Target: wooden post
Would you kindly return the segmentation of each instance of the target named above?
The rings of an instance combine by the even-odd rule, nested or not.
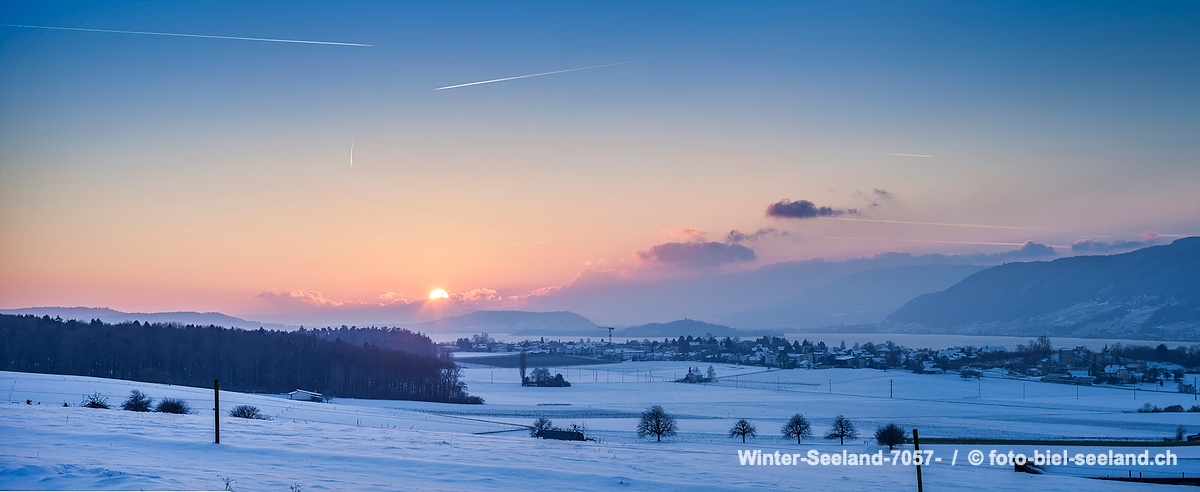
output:
[[[219,421],[220,417],[219,394],[219,380],[214,379],[214,417],[215,443],[220,445],[220,438]]]
[[[920,462],[918,462],[916,466],[917,483],[918,487],[918,492],[923,492],[922,471]],[[912,432],[913,436],[914,450],[914,454],[919,457],[920,456],[919,448],[919,444],[918,431],[915,427]]]

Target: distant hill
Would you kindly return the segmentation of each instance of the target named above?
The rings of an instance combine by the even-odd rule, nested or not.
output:
[[[574,313],[565,311],[549,312],[505,311],[478,311],[471,313],[408,326],[409,329],[427,332],[446,332],[475,333],[484,332],[518,334],[573,334],[589,336],[595,336],[599,333],[597,325],[587,318]]]
[[[212,325],[245,329],[292,330],[298,328],[286,325],[247,320],[214,312],[201,313],[195,312],[128,313],[106,308],[70,307],[32,307],[17,309],[0,309],[0,314],[60,317],[64,320],[72,320],[89,321],[97,319],[110,324],[138,321],[145,323],[172,323],[184,325],[190,324],[200,326]]]
[[[716,321],[744,328],[808,328],[841,325],[872,324],[881,322],[890,314],[917,296],[942,290],[987,267],[967,264],[927,264],[873,269],[856,273],[812,286],[783,300],[758,308],[716,317]]]
[[[651,323],[643,325],[630,327],[614,332],[615,337],[633,338],[638,337],[669,337],[673,338],[681,336],[704,336],[709,335],[716,337],[779,335],[778,332],[767,330],[738,330],[728,326],[708,323],[702,321],[687,319],[683,319],[664,323]]]
[[[828,261],[817,259],[769,264],[752,270],[652,280],[644,279],[624,279],[614,272],[586,270],[568,285],[547,294],[528,297],[528,309],[544,311],[572,311],[602,324],[632,326],[651,320],[698,318],[731,325],[761,328],[776,324],[776,318],[744,325],[743,320],[732,315],[787,302],[796,297],[819,291],[831,282],[865,271],[897,267],[935,265],[993,265],[1003,261],[998,257],[924,255],[916,256],[906,253],[893,252],[843,261]],[[935,291],[950,285],[951,281],[934,289],[921,292],[909,291],[913,296],[880,310],[873,322],[879,322],[888,314],[916,295]],[[868,309],[876,309],[867,304],[868,298],[860,296],[858,306]]]
[[[1028,335],[1047,334],[1060,336],[1192,340],[1200,340],[1200,236],[1178,239],[1169,245],[1150,247],[1118,255],[1069,257],[1047,262],[1012,263],[989,268],[971,276],[943,291],[915,298],[886,318],[888,324],[944,332],[996,335]]]

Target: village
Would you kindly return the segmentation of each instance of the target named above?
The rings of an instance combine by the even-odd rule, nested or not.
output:
[[[964,378],[994,377],[1016,379],[1031,379],[1060,384],[1121,386],[1152,382],[1164,391],[1196,394],[1196,376],[1200,371],[1200,346],[1184,347],[1106,346],[1097,351],[1082,346],[1055,349],[1050,338],[1041,336],[1015,348],[962,346],[940,349],[904,347],[891,342],[828,346],[824,341],[792,340],[775,336],[752,339],[681,336],[677,339],[651,340],[647,339],[613,343],[608,341],[585,339],[570,341],[542,339],[500,343],[485,333],[441,345],[448,352],[528,353],[579,357],[574,364],[560,361],[558,365],[593,364],[598,359],[606,361],[691,361],[714,364],[727,364],[784,369],[825,369],[829,368],[903,370],[919,374],[957,373]]]

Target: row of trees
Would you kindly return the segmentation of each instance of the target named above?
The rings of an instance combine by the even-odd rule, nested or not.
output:
[[[233,391],[279,393],[301,388],[339,397],[394,399],[482,404],[481,398],[469,396],[452,359],[419,348],[423,344],[434,347],[426,336],[423,343],[404,331],[380,330],[374,335],[369,334],[370,329],[283,331],[229,329],[213,326],[158,324],[65,321],[48,317],[0,315],[0,370],[86,376],[206,387],[219,378],[223,388]],[[393,350],[365,342],[355,345],[339,338],[335,332],[357,339],[393,337],[412,351]]]
[[[677,425],[674,418],[666,412],[661,406],[655,405],[642,414],[637,430],[638,438],[654,436],[658,442],[663,438],[677,435]],[[800,445],[802,438],[812,438],[812,425],[803,415],[796,413],[781,429],[781,434],[787,438],[795,438]],[[892,422],[874,432],[877,444],[888,446],[890,450],[906,441],[908,432]],[[858,433],[854,424],[842,415],[837,415],[825,437],[827,439],[838,439],[843,446],[845,439],[858,439]],[[757,437],[757,427],[745,419],[739,419],[728,432],[730,438],[741,438],[744,444],[747,437]]]

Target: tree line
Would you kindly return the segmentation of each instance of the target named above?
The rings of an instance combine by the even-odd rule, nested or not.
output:
[[[423,335],[396,329],[308,330],[297,332],[235,329],[209,326],[130,322],[114,324],[32,316],[0,315],[0,370],[85,376],[206,387],[219,378],[223,389],[244,392],[280,393],[302,388],[335,397],[412,400],[459,403],[483,403],[481,398],[469,396],[453,361],[438,353],[433,342]],[[387,349],[370,341],[350,343],[338,335],[354,340],[394,340]]]

